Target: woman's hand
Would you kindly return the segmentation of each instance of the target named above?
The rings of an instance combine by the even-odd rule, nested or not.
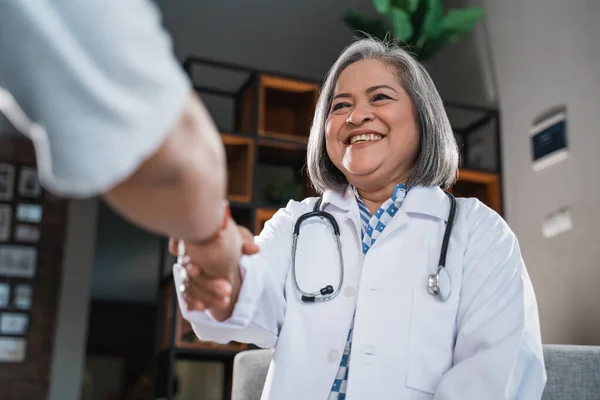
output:
[[[188,309],[201,311],[209,310],[215,319],[222,321],[230,317],[241,287],[241,277],[239,267],[239,261],[242,255],[250,255],[258,252],[252,233],[244,227],[238,226],[231,219],[225,228],[214,238],[208,241],[200,243],[193,243],[185,242],[185,248],[186,254],[183,258],[182,265],[183,284],[177,289],[181,291]],[[172,254],[178,255],[178,240],[171,239],[169,249]]]

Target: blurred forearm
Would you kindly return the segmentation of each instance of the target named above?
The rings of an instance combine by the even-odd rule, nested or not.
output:
[[[224,148],[218,132],[204,106],[194,94],[190,94],[182,113],[163,144],[156,153],[144,162],[132,176],[106,193],[105,197],[109,204],[126,218],[146,229],[165,235],[194,241],[206,239],[217,232],[223,221],[225,209],[226,189],[226,164]]]

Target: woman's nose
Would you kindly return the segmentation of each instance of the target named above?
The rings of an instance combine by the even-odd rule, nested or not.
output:
[[[368,121],[372,121],[375,117],[371,110],[369,106],[356,106],[352,113],[348,117],[346,121],[348,124],[357,125],[361,125]]]

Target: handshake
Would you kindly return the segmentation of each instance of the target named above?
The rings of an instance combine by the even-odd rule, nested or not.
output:
[[[188,310],[209,311],[216,320],[223,321],[229,318],[237,301],[242,282],[239,264],[242,255],[250,255],[255,254],[260,250],[254,242],[254,237],[250,231],[244,227],[237,225],[227,211],[224,224],[216,235],[210,239],[202,242],[189,242],[171,238],[169,244],[169,252],[180,257],[180,270],[174,272],[182,275],[182,284],[177,289],[182,295]]]

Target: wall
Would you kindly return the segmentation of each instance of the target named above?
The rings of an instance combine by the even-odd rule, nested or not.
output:
[[[57,320],[58,298],[63,270],[63,245],[66,223],[66,202],[45,192],[40,201],[43,208],[40,240],[36,245],[38,249],[36,274],[33,280],[14,278],[0,277],[2,281],[14,284],[21,283],[32,283],[33,293],[31,309],[27,311],[29,315],[29,325],[25,360],[20,363],[0,363],[0,397],[14,399],[33,399],[46,398],[50,386],[52,360],[57,351],[54,343]],[[33,147],[29,141],[22,138],[8,139],[4,137],[0,141],[0,162],[18,165],[36,165]],[[24,198],[18,198],[15,191],[14,204],[28,201]],[[30,202],[37,203],[37,199]]]
[[[506,210],[508,221],[517,234],[536,292],[539,305],[544,343],[567,343],[600,344],[600,293],[596,285],[600,280],[600,248],[598,241],[600,184],[597,175],[600,170],[600,160],[596,154],[600,146],[598,105],[600,101],[600,41],[600,3],[595,1],[573,0],[568,2],[560,0],[485,0],[493,62],[498,84],[502,115]],[[568,141],[570,158],[560,164],[537,173],[531,171],[528,131],[534,119],[550,107],[566,105],[568,116]],[[541,227],[543,217],[562,206],[569,206],[572,211],[574,229],[551,239],[542,238]]]
[[[87,354],[118,354],[124,357],[131,355],[153,355],[155,351],[155,338],[156,320],[158,311],[155,303],[127,302],[118,302],[98,300],[94,300],[90,302],[89,313],[89,331],[87,343]]]
[[[96,233],[97,202],[96,198],[86,200],[72,200],[69,205],[67,235],[64,243],[65,255],[60,295],[59,312],[54,345],[54,356],[52,362],[52,374],[50,382],[49,400],[66,400],[79,398],[83,374],[87,336],[88,311],[91,287],[91,278],[94,248]]]
[[[320,80],[333,62],[338,54],[349,42],[352,35],[340,19],[347,9],[352,8],[367,12],[373,11],[370,0],[331,0],[327,1],[311,0],[300,1],[292,0],[219,1],[215,0],[199,2],[194,0],[184,0],[176,2],[165,0],[156,0],[164,15],[164,23],[174,39],[176,53],[180,59],[193,55],[226,62],[232,62],[255,68],[279,71],[294,75]]]
[[[92,298],[96,300],[103,300],[145,303],[156,301],[157,296],[159,268],[159,237],[138,228],[122,218],[101,201],[98,206],[97,233],[94,254],[94,267],[92,281]]]

